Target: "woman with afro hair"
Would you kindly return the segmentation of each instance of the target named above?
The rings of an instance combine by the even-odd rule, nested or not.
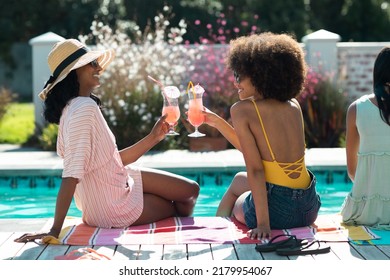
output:
[[[316,191],[316,177],[305,167],[305,146],[304,126],[301,108],[295,98],[300,94],[304,86],[307,69],[302,48],[291,35],[266,32],[259,34],[241,37],[231,41],[226,63],[227,67],[233,71],[239,100],[230,108],[232,125],[205,107],[205,123],[216,128],[238,149],[243,153],[247,172],[238,172],[221,200],[216,216],[232,216],[249,227],[248,236],[254,239],[267,239],[271,237],[271,230],[307,226],[316,220],[321,203],[320,198]]]

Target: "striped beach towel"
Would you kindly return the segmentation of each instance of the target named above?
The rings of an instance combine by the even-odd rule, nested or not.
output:
[[[266,240],[261,241],[251,239],[247,237],[248,228],[237,220],[231,217],[172,217],[153,223],[143,225],[109,229],[93,227],[87,225],[82,222],[80,218],[74,218],[68,217],[58,239],[51,237],[42,239],[44,243],[73,245],[100,245],[104,246],[113,245],[138,244],[191,244],[202,243],[233,244],[260,244],[268,241]],[[290,229],[276,230],[272,230],[272,236],[283,235],[295,235],[298,239],[318,240],[322,241],[339,242],[357,240],[371,240],[379,237],[365,227],[346,227],[341,224],[338,215],[327,215],[325,216],[320,216],[312,226],[294,228]],[[47,227],[50,228],[52,220],[47,223]]]
[[[172,217],[150,224],[111,229],[92,227],[82,223],[81,218],[67,218],[66,221],[67,226],[63,228],[58,239],[50,238],[43,239],[44,243],[75,245],[114,245],[137,244],[186,244],[207,243],[230,244],[255,244],[262,243],[258,240],[254,240],[247,237],[248,228],[233,218],[221,217]],[[313,240],[315,235],[312,227],[303,227],[286,230],[273,230],[273,236],[284,234],[295,234],[297,238]]]

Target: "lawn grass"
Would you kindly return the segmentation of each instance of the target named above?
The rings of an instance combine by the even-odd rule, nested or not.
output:
[[[34,132],[34,107],[33,103],[11,103],[4,117],[0,122],[0,143],[17,144],[21,144],[25,143],[28,139]]]

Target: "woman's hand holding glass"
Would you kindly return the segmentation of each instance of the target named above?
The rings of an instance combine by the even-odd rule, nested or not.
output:
[[[167,115],[162,115],[154,125],[150,133],[154,139],[158,142],[164,139],[169,130],[169,125],[166,121]]]

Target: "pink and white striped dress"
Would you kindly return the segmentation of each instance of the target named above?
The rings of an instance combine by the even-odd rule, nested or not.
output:
[[[130,165],[124,166],[121,160],[114,137],[95,101],[88,97],[76,97],[63,110],[59,126],[57,142],[57,153],[63,160],[63,171],[62,178],[71,177],[79,179],[74,196],[76,205],[82,212],[83,223],[93,226],[108,228],[129,226],[139,218],[143,209],[143,196],[141,172],[136,168]]]

